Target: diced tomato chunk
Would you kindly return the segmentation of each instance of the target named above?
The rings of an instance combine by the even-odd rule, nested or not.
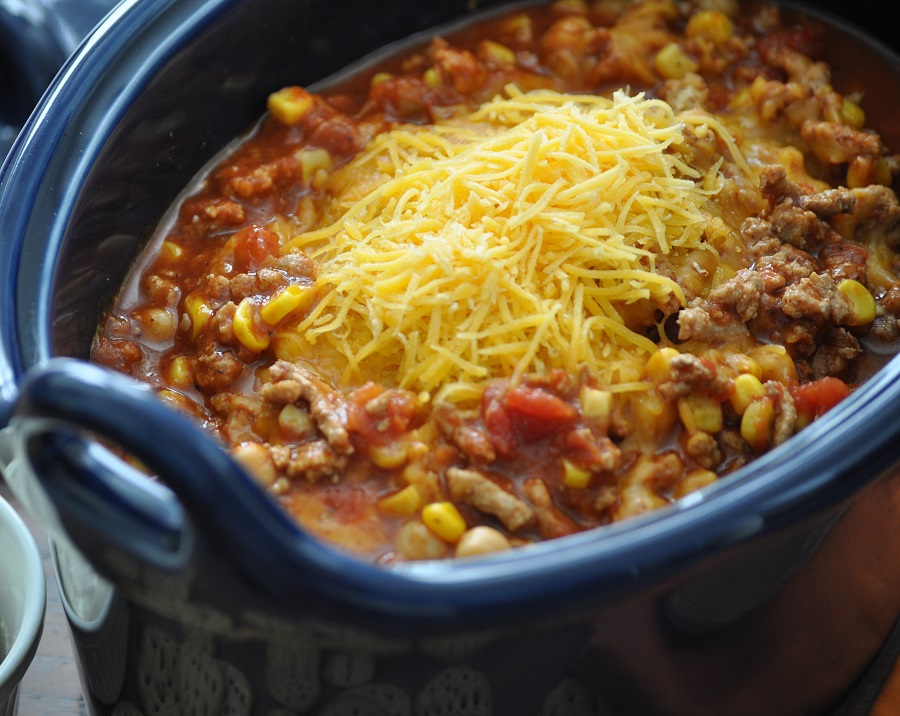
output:
[[[798,415],[803,420],[807,422],[819,417],[839,403],[851,393],[850,387],[841,379],[834,377],[826,377],[807,383],[793,386],[790,390]]]
[[[370,382],[353,392],[348,403],[348,429],[358,434],[367,442],[379,445],[386,445],[410,429],[417,410],[417,406],[413,397],[407,393],[395,390],[387,391],[380,385]]]
[[[234,267],[237,272],[246,273],[254,271],[261,267],[265,260],[279,252],[280,242],[278,235],[272,231],[263,227],[255,226],[248,226],[238,231],[234,237],[235,242],[234,251]]]

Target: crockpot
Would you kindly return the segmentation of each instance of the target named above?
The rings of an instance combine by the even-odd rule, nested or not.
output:
[[[466,0],[373,3],[354,0],[124,0],[101,22],[63,66],[13,146],[0,175],[0,387],[3,475],[51,534],[55,569],[91,714],[285,714],[460,716],[575,716],[595,714],[761,714],[866,713],[900,650],[900,362],[894,359],[843,403],[784,445],[716,484],[655,513],[578,535],[485,558],[380,567],[358,561],[304,534],[202,430],[154,399],[148,388],[86,362],[95,328],[139,249],[171,203],[194,175],[257,118],[269,92],[288,84],[311,85],[392,42],[465,17],[474,7]],[[847,24],[827,19],[837,87],[867,90],[868,120],[899,148],[900,132],[893,105],[900,93],[900,61],[885,47]],[[162,478],[153,482],[104,447],[112,442]]]

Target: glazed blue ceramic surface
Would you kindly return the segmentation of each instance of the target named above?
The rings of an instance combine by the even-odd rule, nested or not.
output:
[[[871,699],[872,669],[897,653],[891,630],[900,611],[900,385],[896,360],[812,427],[742,471],[654,515],[489,558],[382,568],[358,562],[301,532],[214,442],[131,380],[85,363],[96,325],[137,252],[170,204],[196,173],[257,119],[268,93],[286,84],[310,85],[387,44],[467,15],[465,0],[386,4],[347,0],[126,0],[114,10],[67,61],[19,135],[0,173],[0,394],[4,475],[53,535],[57,571],[79,658],[87,702],[93,714],[205,713],[540,716],[621,713],[834,713]],[[877,70],[886,97],[900,96],[900,65],[891,54],[850,32],[840,36],[846,52]],[[165,486],[147,479],[100,447],[95,435],[124,447],[160,475]]]

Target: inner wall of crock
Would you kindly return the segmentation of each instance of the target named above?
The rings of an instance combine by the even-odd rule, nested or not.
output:
[[[87,358],[95,329],[118,289],[132,260],[175,198],[197,172],[237,136],[247,130],[264,111],[267,93],[289,84],[309,85],[389,43],[451,20],[467,13],[467,0],[431,0],[427,3],[374,3],[363,0],[267,0],[263,2],[232,2],[216,21],[200,28],[190,44],[178,50],[137,94],[98,153],[81,188],[56,260],[51,301],[50,354]],[[141,73],[141,58],[136,56],[117,61],[115,72],[127,72],[129,62]],[[148,30],[164,41],[168,32],[162,21]],[[480,6],[503,5],[503,0],[488,1]],[[196,0],[196,7],[215,4]]]

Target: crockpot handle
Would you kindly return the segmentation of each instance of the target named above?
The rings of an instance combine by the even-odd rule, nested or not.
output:
[[[104,572],[103,557],[113,545],[152,567],[176,569],[188,563],[195,531],[214,541],[220,554],[229,555],[256,583],[269,581],[292,560],[284,555],[286,545],[304,543],[307,550],[317,549],[227,453],[190,420],[158,401],[149,387],[107,369],[73,359],[56,358],[32,369],[23,379],[10,423],[18,435],[19,450],[55,507],[68,537]],[[96,438],[112,443],[144,463],[162,482],[155,482],[99,445]]]

